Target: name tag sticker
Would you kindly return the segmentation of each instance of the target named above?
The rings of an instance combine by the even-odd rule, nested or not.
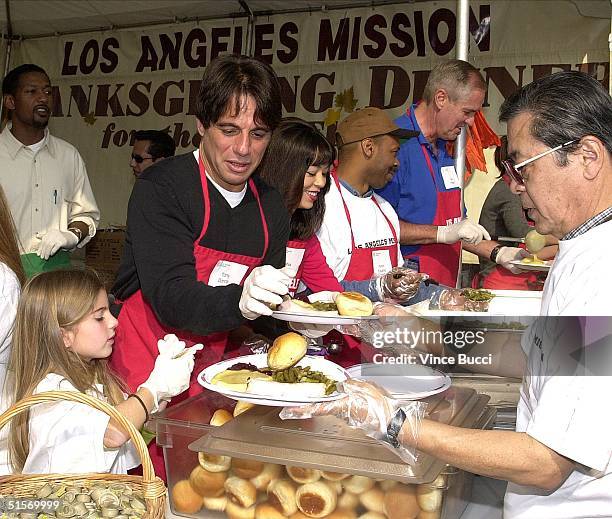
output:
[[[443,179],[446,190],[460,187],[459,178],[455,169],[454,166],[445,166],[441,168],[441,172]]]
[[[376,251],[372,251],[372,260],[374,275],[376,276],[380,276],[386,273],[392,269],[392,265],[390,256],[390,252],[387,250],[380,250]]]
[[[248,266],[234,262],[223,260],[219,260],[213,269],[210,275],[208,285],[213,287],[220,286],[226,286],[230,284],[241,284],[242,280],[248,269]]]

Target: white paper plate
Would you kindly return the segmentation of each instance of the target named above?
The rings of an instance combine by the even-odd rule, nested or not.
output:
[[[327,312],[307,312],[299,313],[287,311],[274,311],[271,316],[280,320],[300,323],[311,324],[336,325],[347,325],[358,324],[365,321],[379,319],[379,316],[374,315],[365,317],[359,317],[341,316],[335,313]]]
[[[436,369],[421,365],[391,365],[387,366],[380,364],[359,364],[346,370],[352,378],[374,382],[388,391],[397,400],[413,400],[425,398],[444,391],[449,388],[452,382],[451,377]]]
[[[525,263],[520,260],[513,260],[509,263],[518,267],[523,270],[528,271],[541,271],[545,272],[549,271],[552,265],[552,260],[545,261],[543,264],[535,264]]]
[[[259,368],[267,366],[267,354],[253,354],[230,359],[217,363],[206,368],[199,374],[197,379],[199,384],[208,389],[224,395],[232,399],[245,401],[259,405],[272,406],[291,406],[336,400],[343,397],[342,393],[336,392],[329,396],[317,397],[307,397],[292,399],[276,399],[268,396],[231,390],[211,383],[212,378],[217,374],[226,370],[231,366],[237,363],[247,363],[252,364]],[[331,379],[340,382],[349,378],[348,373],[340,366],[321,357],[305,356],[297,365],[302,367],[309,366],[313,370],[322,372]]]

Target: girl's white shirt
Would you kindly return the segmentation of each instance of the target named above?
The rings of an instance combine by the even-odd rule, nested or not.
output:
[[[22,473],[85,473],[94,472],[99,473],[108,472],[116,474],[126,474],[128,469],[140,465],[140,460],[131,440],[118,449],[106,449],[103,444],[104,436],[110,417],[104,413],[84,404],[73,402],[61,401],[33,406],[30,410],[29,430],[30,436],[30,451]],[[72,384],[60,375],[52,373],[46,376],[38,385],[34,393],[56,390],[69,391],[78,391]],[[105,398],[88,391],[90,395],[105,400]],[[101,392],[102,386],[96,385]]]

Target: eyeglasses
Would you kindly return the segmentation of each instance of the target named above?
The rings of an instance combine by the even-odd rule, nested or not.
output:
[[[137,164],[141,164],[144,160],[154,160],[154,157],[150,156],[151,157],[144,157],[138,154],[131,153],[131,159],[135,161]]]
[[[575,139],[550,149],[517,164],[514,163],[513,159],[509,158],[500,162],[504,167],[505,173],[509,175],[511,179],[521,186],[525,186],[525,179],[520,170],[527,165],[543,157],[570,145],[576,143],[580,139]]]

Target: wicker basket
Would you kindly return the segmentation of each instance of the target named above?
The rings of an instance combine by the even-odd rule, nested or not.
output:
[[[163,481],[155,475],[151,460],[145,443],[141,435],[131,422],[130,422],[112,406],[98,399],[79,392],[65,391],[51,391],[37,394],[21,400],[12,406],[0,416],[0,429],[4,426],[15,416],[36,404],[59,401],[71,401],[85,404],[105,413],[117,421],[129,434],[142,462],[143,476],[135,476],[100,473],[78,474],[23,474],[7,476],[0,478],[0,495],[5,497],[26,498],[31,498],[35,496],[38,489],[46,483],[60,483],[68,485],[73,485],[82,482],[89,484],[97,482],[104,483],[122,483],[128,485],[134,490],[142,493],[146,503],[147,510],[143,518],[150,519],[161,519],[165,517],[166,497],[166,489]]]

